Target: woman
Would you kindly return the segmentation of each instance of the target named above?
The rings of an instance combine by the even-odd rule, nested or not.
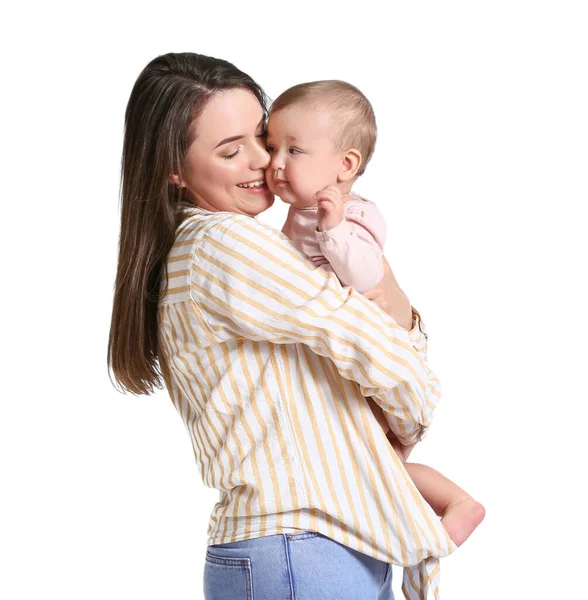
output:
[[[425,598],[429,587],[437,593],[438,559],[456,548],[415,489],[364,398],[370,396],[395,419],[388,419],[406,455],[427,429],[438,398],[438,382],[426,365],[426,338],[389,269],[384,284],[367,296],[388,307],[395,321],[354,290],[341,287],[336,278],[315,266],[280,233],[252,218],[271,206],[273,198],[264,181],[269,160],[264,141],[266,109],[264,92],[251,78],[225,61],[190,53],[165,55],[152,61],[139,76],[127,105],[122,171],[122,216],[119,258],[108,359],[120,387],[136,394],[149,393],[163,381],[190,434],[204,483],[221,491],[210,520],[204,588],[208,600],[254,598],[392,598],[390,562],[406,566],[403,590],[409,598]],[[412,326],[410,333],[396,322]]]

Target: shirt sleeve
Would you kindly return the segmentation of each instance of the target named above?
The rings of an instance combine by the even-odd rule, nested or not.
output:
[[[419,441],[429,425],[440,394],[438,380],[427,366],[425,356],[415,348],[411,335],[374,304],[352,288],[342,288],[335,275],[318,268],[280,232],[242,215],[232,215],[208,229],[196,243],[191,262],[191,298],[195,302],[213,334],[221,341],[244,339],[282,344],[304,343],[315,353],[331,360],[342,377],[359,383],[363,396],[372,396],[387,414],[391,427],[401,443],[408,444]]]
[[[409,336],[414,349],[418,352],[427,360],[428,338],[427,331],[420,314],[416,308],[411,307],[413,320],[412,323],[412,328],[409,333]]]
[[[340,224],[331,229],[314,232],[322,252],[343,284],[348,285],[363,293],[373,288],[382,278],[384,273],[382,260],[386,231],[385,221],[379,210],[375,204],[362,203],[346,213],[344,218]]]

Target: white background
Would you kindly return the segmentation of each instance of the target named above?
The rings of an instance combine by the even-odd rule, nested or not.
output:
[[[375,107],[380,135],[374,158],[355,190],[377,202],[390,224],[387,255],[403,288],[423,314],[430,333],[430,365],[442,381],[444,396],[429,435],[411,458],[434,466],[477,497],[487,508],[486,520],[462,548],[441,563],[444,600],[588,599],[585,582],[587,530],[585,486],[587,449],[586,205],[588,198],[588,24],[585,2],[508,0],[382,3],[362,2],[139,2],[113,3],[24,2],[2,14],[2,126],[3,378],[0,426],[0,565],[0,596],[4,599],[201,599],[207,520],[218,493],[202,485],[185,428],[165,392],[142,398],[121,395],[110,385],[105,364],[117,251],[119,166],[125,105],[137,75],[152,58],[168,51],[193,51],[225,58],[256,78],[272,98],[294,83],[325,78],[347,79],[365,92]],[[261,219],[279,228],[286,211],[278,203]]]

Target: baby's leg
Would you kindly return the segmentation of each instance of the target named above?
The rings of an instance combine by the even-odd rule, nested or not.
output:
[[[422,496],[438,515],[442,517],[441,521],[453,542],[459,547],[470,536],[486,515],[484,507],[453,482],[431,467],[416,463],[409,463],[404,461],[401,450],[402,446],[392,432],[388,432],[387,436],[392,446],[403,463],[409,475]]]
[[[422,464],[405,462],[401,450],[402,446],[395,436],[389,430],[389,426],[380,407],[374,402],[372,398],[368,396],[367,401],[378,422],[382,427],[390,442],[422,496],[438,515],[442,517],[441,521],[454,543],[459,546],[467,539],[484,518],[485,510],[483,506],[472,498],[461,488],[433,468]]]
[[[405,463],[405,467],[420,493],[437,514],[442,517],[441,521],[453,542],[459,547],[470,536],[486,515],[484,507],[470,496],[462,489],[436,470],[428,466],[415,463]]]

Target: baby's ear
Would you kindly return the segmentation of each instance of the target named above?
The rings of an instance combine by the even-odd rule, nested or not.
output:
[[[340,171],[338,177],[338,181],[348,181],[354,178],[357,174],[362,163],[362,157],[360,151],[354,148],[351,148],[346,151],[342,159]]]

